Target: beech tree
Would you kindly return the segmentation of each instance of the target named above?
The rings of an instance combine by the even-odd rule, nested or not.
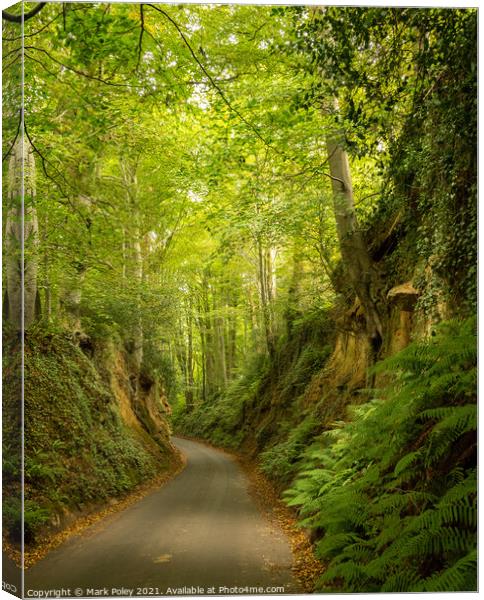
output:
[[[31,325],[36,315],[38,258],[38,222],[35,202],[36,192],[36,175],[35,160],[32,147],[25,136],[19,136],[15,144],[10,157],[8,167],[8,209],[5,229],[6,275],[6,303],[10,322],[15,325],[18,330]]]
[[[378,276],[376,267],[370,255],[356,216],[348,155],[345,151],[341,132],[328,136],[326,143],[332,184],[334,212],[342,258],[351,283],[364,309],[368,333],[375,349],[378,350],[383,336],[383,330],[378,308]]]
[[[25,98],[25,127],[29,143],[27,171],[37,176],[26,199],[27,246],[25,250],[27,291],[26,324],[33,321],[33,298],[39,296],[43,319],[52,327],[63,326],[87,336],[111,333],[120,337],[138,374],[155,354],[190,407],[218,396],[239,376],[248,358],[273,360],[282,341],[310,311],[325,311],[337,301],[349,309],[359,302],[375,355],[385,339],[385,298],[387,282],[375,265],[373,238],[385,238],[387,231],[374,232],[376,211],[391,214],[394,232],[421,201],[412,182],[421,176],[409,160],[399,162],[399,185],[413,190],[413,206],[389,207],[384,192],[399,142],[411,133],[406,120],[421,100],[433,97],[452,76],[442,64],[439,26],[457,31],[467,17],[462,13],[390,11],[390,20],[377,10],[296,7],[112,5],[46,4],[25,19],[25,76],[30,88]],[[19,145],[10,150],[20,126],[13,87],[4,87],[5,106],[4,169],[10,212],[5,217],[9,261],[5,278],[11,318],[19,311],[18,198]],[[7,74],[18,75],[21,56],[18,19],[4,19],[4,63]],[[438,256],[436,270],[453,269],[429,225],[427,257]],[[446,221],[440,216],[440,239],[450,239]],[[472,246],[463,226],[457,244]],[[421,126],[436,115],[419,115]],[[462,278],[462,290],[472,285],[469,278]],[[428,37],[415,37],[418,32],[434,31]],[[472,231],[472,210],[466,227]]]

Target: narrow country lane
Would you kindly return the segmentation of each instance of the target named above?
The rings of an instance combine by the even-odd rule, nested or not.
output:
[[[292,556],[285,534],[261,515],[248,493],[246,479],[236,462],[223,453],[192,441],[175,439],[175,444],[187,457],[187,467],[175,479],[127,509],[94,525],[57,548],[28,570],[25,577],[26,596],[34,596],[34,590],[71,589],[71,595],[104,595],[110,595],[123,588],[119,595],[171,594],[169,589],[193,587],[203,588],[200,593],[225,593],[220,588],[259,587],[268,592],[277,593],[267,588],[283,587],[285,593],[298,592],[298,587],[291,574]]]

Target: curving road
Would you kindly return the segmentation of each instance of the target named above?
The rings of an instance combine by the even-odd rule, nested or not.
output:
[[[247,481],[236,462],[223,453],[192,441],[174,438],[174,442],[187,458],[187,466],[180,475],[127,509],[103,520],[70,539],[25,572],[25,595],[38,596],[38,590],[65,590],[63,596],[168,595],[206,594],[243,593],[294,593],[300,591],[291,574],[292,556],[288,542],[282,531],[262,517],[247,491]]]

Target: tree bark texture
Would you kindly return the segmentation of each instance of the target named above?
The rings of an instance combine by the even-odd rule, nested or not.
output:
[[[330,171],[332,180],[333,202],[336,223],[342,258],[352,286],[364,309],[368,333],[373,345],[379,347],[383,336],[381,321],[377,306],[376,296],[378,279],[374,263],[369,254],[367,246],[357,222],[355,211],[350,170],[348,157],[343,145],[343,140],[340,134],[327,137],[326,141]]]
[[[36,316],[37,276],[38,272],[38,223],[35,202],[36,189],[35,182],[35,160],[32,147],[26,138],[20,136],[16,143],[10,158],[8,173],[8,208],[5,233],[6,253],[6,271],[8,306],[8,317],[18,330],[22,330],[22,320],[25,328],[32,324]]]

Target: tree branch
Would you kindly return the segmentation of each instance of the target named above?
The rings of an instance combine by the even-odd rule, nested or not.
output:
[[[193,58],[197,64],[229,109],[236,114],[243,123],[247,125],[264,144],[264,145],[272,150],[286,161],[293,162],[293,159],[274,146],[261,134],[259,129],[244,117],[244,115],[236,108],[230,102],[223,91],[208,71],[196,54],[190,44],[187,38],[176,21],[170,15],[160,8],[152,4],[149,3],[145,4],[163,15],[176,29]],[[326,172],[321,172],[321,174],[344,185],[343,181]]]
[[[18,15],[11,14],[4,10],[2,10],[2,18],[7,21],[15,23],[21,23],[26,21],[33,17],[42,10],[42,8],[48,3],[44,2],[40,2],[29,12]]]
[[[22,121],[23,109],[19,109],[19,116],[17,128],[15,136],[8,150],[2,158],[2,163],[6,160],[11,153],[14,146],[17,140],[20,130]]]
[[[22,46],[19,46],[19,47],[12,49],[4,54],[2,58],[2,60],[5,60],[7,57],[16,52],[18,52],[22,50]]]
[[[49,162],[38,149],[32,140],[28,132],[27,127],[24,120],[24,130],[27,137],[35,153],[40,157],[44,174],[47,178],[55,183],[59,188],[64,197],[68,198],[68,196],[56,180],[47,173],[46,164],[50,164]]]
[[[4,65],[2,65],[2,72],[6,71],[8,69],[13,65],[20,59],[21,59],[21,55],[20,54],[16,56],[15,56],[13,60],[11,62]]]
[[[25,58],[29,60],[33,61],[37,63],[50,75],[59,83],[68,87],[75,93],[77,98],[82,100],[86,104],[93,106],[94,105],[89,98],[84,97],[81,93],[70,81],[61,79],[57,75],[57,74],[47,68],[42,61],[35,58],[29,54],[25,53]]]
[[[369,194],[354,202],[355,207],[356,206],[362,203],[368,199],[373,197],[378,196],[382,194],[382,192],[381,190],[370,194]]]
[[[25,46],[25,50],[33,50],[44,53],[47,57],[55,63],[64,68],[76,74],[84,77],[88,79],[94,80],[102,83],[106,85],[117,87],[142,87],[133,84],[117,83],[111,82],[99,77],[83,72],[63,63],[57,59],[52,56],[49,52],[42,48],[34,46]]]
[[[45,30],[47,28],[55,21],[61,16],[62,12],[59,12],[57,15],[42,27],[38,30],[34,32],[29,34],[25,34],[22,36],[10,37],[12,38],[6,37],[2,37],[2,40],[11,42],[19,40],[26,38],[33,37],[38,34]]]
[[[142,50],[142,46],[144,30],[144,18],[143,5],[141,2],[140,7],[140,33],[138,45],[138,58],[135,70],[135,72],[137,72],[141,61]]]
[[[76,206],[72,201],[69,195],[64,190],[57,180],[49,174],[46,168],[46,164],[50,164],[64,180],[68,186],[74,189],[73,187],[50,161],[47,160],[39,150],[34,143],[29,134],[25,121],[24,122],[24,130],[27,137],[35,153],[40,157],[44,174],[51,181],[57,186],[61,193],[73,210],[75,212],[76,212],[87,227],[89,226],[89,221]]]

